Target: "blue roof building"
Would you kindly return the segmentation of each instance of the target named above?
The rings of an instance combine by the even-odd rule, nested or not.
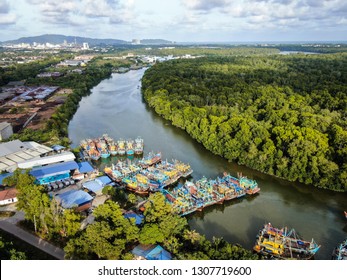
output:
[[[55,164],[50,165],[36,168],[33,168],[29,173],[37,179],[38,179],[51,176],[67,173],[73,170],[75,170],[79,168],[77,163],[74,161],[69,161],[71,162],[66,162]]]
[[[88,173],[93,171],[94,169],[90,164],[89,162],[78,162],[80,163],[76,163],[78,164],[78,168],[80,173]]]
[[[66,208],[70,208],[79,207],[88,203],[92,201],[93,197],[86,192],[85,192],[81,190],[71,190],[64,193],[60,194],[54,197],[59,201],[60,201],[62,207],[68,209]]]
[[[161,245],[138,245],[131,251],[134,255],[142,257],[148,260],[171,260],[172,258],[171,254],[160,246]]]
[[[95,193],[101,192],[103,188],[103,186],[94,180],[92,181],[90,181],[83,183],[83,187]]]
[[[112,181],[108,176],[100,176],[102,177],[98,177],[94,180],[103,186],[105,186],[113,182]]]

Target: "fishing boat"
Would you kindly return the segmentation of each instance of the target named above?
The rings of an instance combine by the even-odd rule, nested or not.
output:
[[[129,155],[134,155],[134,141],[132,139],[128,139],[126,142],[126,154]]]
[[[140,174],[136,174],[138,175],[123,178],[122,181],[127,189],[138,194],[148,194],[149,192],[149,190],[148,179],[144,176]]]
[[[143,153],[144,147],[144,141],[141,137],[137,137],[135,140],[135,146],[134,150],[135,154],[139,155]]]
[[[110,152],[109,152],[107,144],[104,138],[100,138],[99,140],[100,152],[102,158],[108,158],[110,156]]]
[[[161,153],[155,153],[151,152],[137,163],[139,163],[139,164],[142,168],[146,168],[157,163],[161,161]]]
[[[213,186],[214,190],[220,194],[224,197],[224,201],[226,201],[234,199],[238,197],[238,195],[235,189],[228,186],[226,182],[224,181],[219,177],[218,177],[214,180],[212,180],[210,181],[212,186]]]
[[[332,255],[332,259],[337,260],[347,260],[347,239],[345,240],[335,248]]]
[[[186,178],[191,175],[193,171],[190,165],[188,164],[186,164],[177,160],[174,160],[173,162],[174,168],[178,170],[181,174],[181,178],[182,177]]]
[[[126,152],[125,147],[125,141],[123,139],[119,139],[117,142],[118,149],[117,151],[119,155],[125,155]]]
[[[103,138],[106,142],[108,150],[112,156],[118,155],[117,154],[117,145],[113,138],[111,138],[111,137],[107,135],[109,134],[105,134],[104,133]]]
[[[101,155],[100,154],[99,150],[98,150],[94,141],[90,139],[88,139],[87,142],[88,143],[87,148],[87,152],[89,156],[92,160],[99,160]]]
[[[239,181],[238,179],[234,177],[227,173],[224,173],[222,179],[227,185],[228,187],[234,191],[235,191],[237,198],[240,198],[246,195],[246,193],[245,189],[240,186]]]
[[[264,225],[263,229],[261,229],[257,237],[256,243],[252,250],[262,255],[270,258],[279,259],[310,259],[316,254],[320,247],[314,240],[310,242],[302,240],[297,234],[294,229],[288,230],[286,227],[281,229],[275,228],[270,223]]]
[[[113,164],[112,167],[113,168],[107,167],[105,167],[104,170],[105,174],[106,174],[114,181],[119,183],[120,182],[121,182],[124,177],[124,176],[118,169],[117,170]]]
[[[347,211],[344,211],[345,218],[347,219]]]
[[[246,193],[249,195],[253,195],[259,192],[260,190],[256,181],[251,179],[249,179],[241,174],[242,173],[238,173],[238,177],[239,185],[243,188],[244,188]]]
[[[173,213],[182,216],[184,216],[192,213],[195,212],[197,207],[194,205],[192,201],[183,198],[175,193],[169,191],[163,188],[162,192],[166,198],[167,202],[172,206],[172,209]]]

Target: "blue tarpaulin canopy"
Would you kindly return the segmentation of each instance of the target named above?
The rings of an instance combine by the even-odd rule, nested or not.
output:
[[[98,177],[94,180],[99,183],[103,186],[104,186],[111,183],[113,181],[107,176],[100,176],[102,177]]]
[[[78,162],[80,163],[76,163],[78,164],[78,168],[80,173],[87,173],[93,171],[94,169],[90,164],[89,162]]]
[[[78,169],[78,164],[74,161],[69,161],[71,162],[66,162],[55,164],[50,165],[32,169],[29,173],[37,179],[58,174],[66,173],[71,171],[72,170]]]
[[[104,187],[94,180],[92,181],[90,181],[83,183],[83,187],[84,187],[89,190],[94,192],[95,193],[102,189]]]
[[[85,192],[81,190],[73,190],[57,195],[56,198],[61,201],[61,204],[63,208],[71,208],[80,206],[85,204],[93,200],[93,197],[86,192]]]
[[[129,219],[131,218],[135,218],[135,224],[137,225],[141,224],[144,217],[142,216],[144,215],[139,215],[135,213],[126,213],[125,212],[124,217]]]
[[[133,254],[139,256],[143,257],[148,260],[171,260],[172,258],[171,254],[160,246],[161,245],[151,245],[147,246],[143,245],[137,245],[132,251]]]

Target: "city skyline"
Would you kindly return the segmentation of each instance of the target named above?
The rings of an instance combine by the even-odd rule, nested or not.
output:
[[[111,38],[129,41],[133,39],[158,38],[179,42],[243,42],[268,41],[347,41],[347,2],[342,0],[186,0],[165,1],[153,0],[69,0],[65,1],[41,0],[20,0],[16,1],[0,0],[0,15],[1,41],[17,39],[21,37],[35,36],[45,34],[60,34],[96,38]]]

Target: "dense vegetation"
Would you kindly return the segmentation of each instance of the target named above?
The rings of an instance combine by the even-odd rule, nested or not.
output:
[[[147,70],[142,80],[144,96],[149,105],[154,108],[156,112],[172,122],[172,124],[185,130],[195,139],[211,151],[230,160],[266,173],[287,179],[339,191],[347,191],[347,53],[323,55],[293,55],[210,57],[191,60],[175,60],[158,64]]]

